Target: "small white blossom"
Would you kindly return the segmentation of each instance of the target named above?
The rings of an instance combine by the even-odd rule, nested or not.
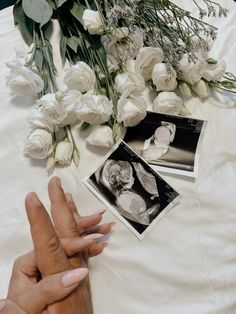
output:
[[[157,63],[154,67],[152,74],[152,80],[155,86],[157,91],[171,91],[175,90],[177,86],[176,73],[172,66],[165,63]]]
[[[110,147],[114,144],[113,135],[112,129],[108,126],[104,125],[96,125],[91,128],[91,131],[89,135],[86,140],[87,143],[91,145],[105,147]]]
[[[131,96],[133,97],[119,99],[117,107],[117,121],[119,122],[123,122],[124,126],[127,127],[131,127],[137,125],[140,121],[144,119],[146,115],[147,105],[144,99],[140,97],[135,97]]]
[[[103,26],[99,12],[94,10],[86,9],[83,14],[82,18],[82,22],[85,30],[89,30],[87,31],[91,34],[102,34],[103,32]]]
[[[26,140],[24,148],[24,154],[37,159],[43,159],[47,157],[48,157],[51,152],[52,148],[52,137],[51,133],[45,130],[41,129],[35,129],[29,136]]]
[[[109,120],[110,117],[112,113],[112,103],[106,96],[100,95],[94,95],[87,94],[83,95],[81,103],[78,105],[77,110],[77,117],[81,120],[86,122],[92,125],[96,125],[101,124]]]
[[[94,89],[96,81],[96,79],[95,75],[93,71],[89,66],[89,65],[82,61],[79,61],[79,62],[67,70],[66,74],[64,78],[64,82],[67,86],[70,89],[74,89],[79,91],[82,93],[89,91]]]

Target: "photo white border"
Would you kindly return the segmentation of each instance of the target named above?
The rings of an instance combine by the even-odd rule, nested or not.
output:
[[[85,176],[82,180],[82,181],[85,185],[98,199],[102,201],[105,206],[132,232],[140,241],[146,236],[146,234],[150,232],[156,224],[156,223],[160,221],[166,213],[170,211],[172,207],[176,205],[180,200],[182,196],[171,186],[179,195],[164,208],[152,222],[142,233],[143,234],[139,234],[131,224],[120,214],[119,214],[118,210],[107,201],[97,189],[92,186],[89,182],[90,177],[95,173],[97,169],[101,167],[103,164],[116,149],[118,149],[119,145],[122,143],[127,147],[137,156],[150,168],[156,172],[148,163],[135,152],[121,139],[116,143],[110,151],[106,154],[104,158],[97,166],[97,167],[92,170],[89,175]],[[155,174],[158,176],[170,186],[168,182],[167,182],[157,173]]]

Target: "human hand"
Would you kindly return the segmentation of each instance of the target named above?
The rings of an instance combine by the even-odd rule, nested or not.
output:
[[[47,306],[63,299],[73,291],[83,279],[87,276],[88,272],[87,268],[80,268],[45,277],[42,281],[37,282],[37,278],[39,274],[34,254],[34,252],[32,251],[16,259],[13,268],[9,290],[8,299],[0,301],[0,314],[22,314],[28,313],[33,314],[42,313]]]

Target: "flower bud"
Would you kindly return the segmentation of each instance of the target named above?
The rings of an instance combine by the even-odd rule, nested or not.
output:
[[[68,165],[70,164],[73,151],[73,144],[67,140],[66,142],[66,140],[59,143],[58,144],[56,148],[55,157],[55,161],[59,163],[61,165]]]

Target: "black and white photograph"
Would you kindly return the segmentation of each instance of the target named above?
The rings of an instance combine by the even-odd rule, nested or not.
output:
[[[155,170],[169,173],[173,173],[187,176],[196,177],[197,173],[197,167],[199,155],[199,147],[206,125],[206,121],[190,118],[151,112],[148,112],[146,117],[136,126],[131,128],[127,128],[127,131],[124,140],[131,148],[151,165],[153,165]]]
[[[88,177],[84,179],[84,182],[93,193],[123,222],[132,230],[137,237],[141,240],[150,229],[177,201],[179,194],[165,181],[141,158],[124,142],[120,141],[114,147],[110,153],[106,156],[106,160],[100,164],[96,170]]]

